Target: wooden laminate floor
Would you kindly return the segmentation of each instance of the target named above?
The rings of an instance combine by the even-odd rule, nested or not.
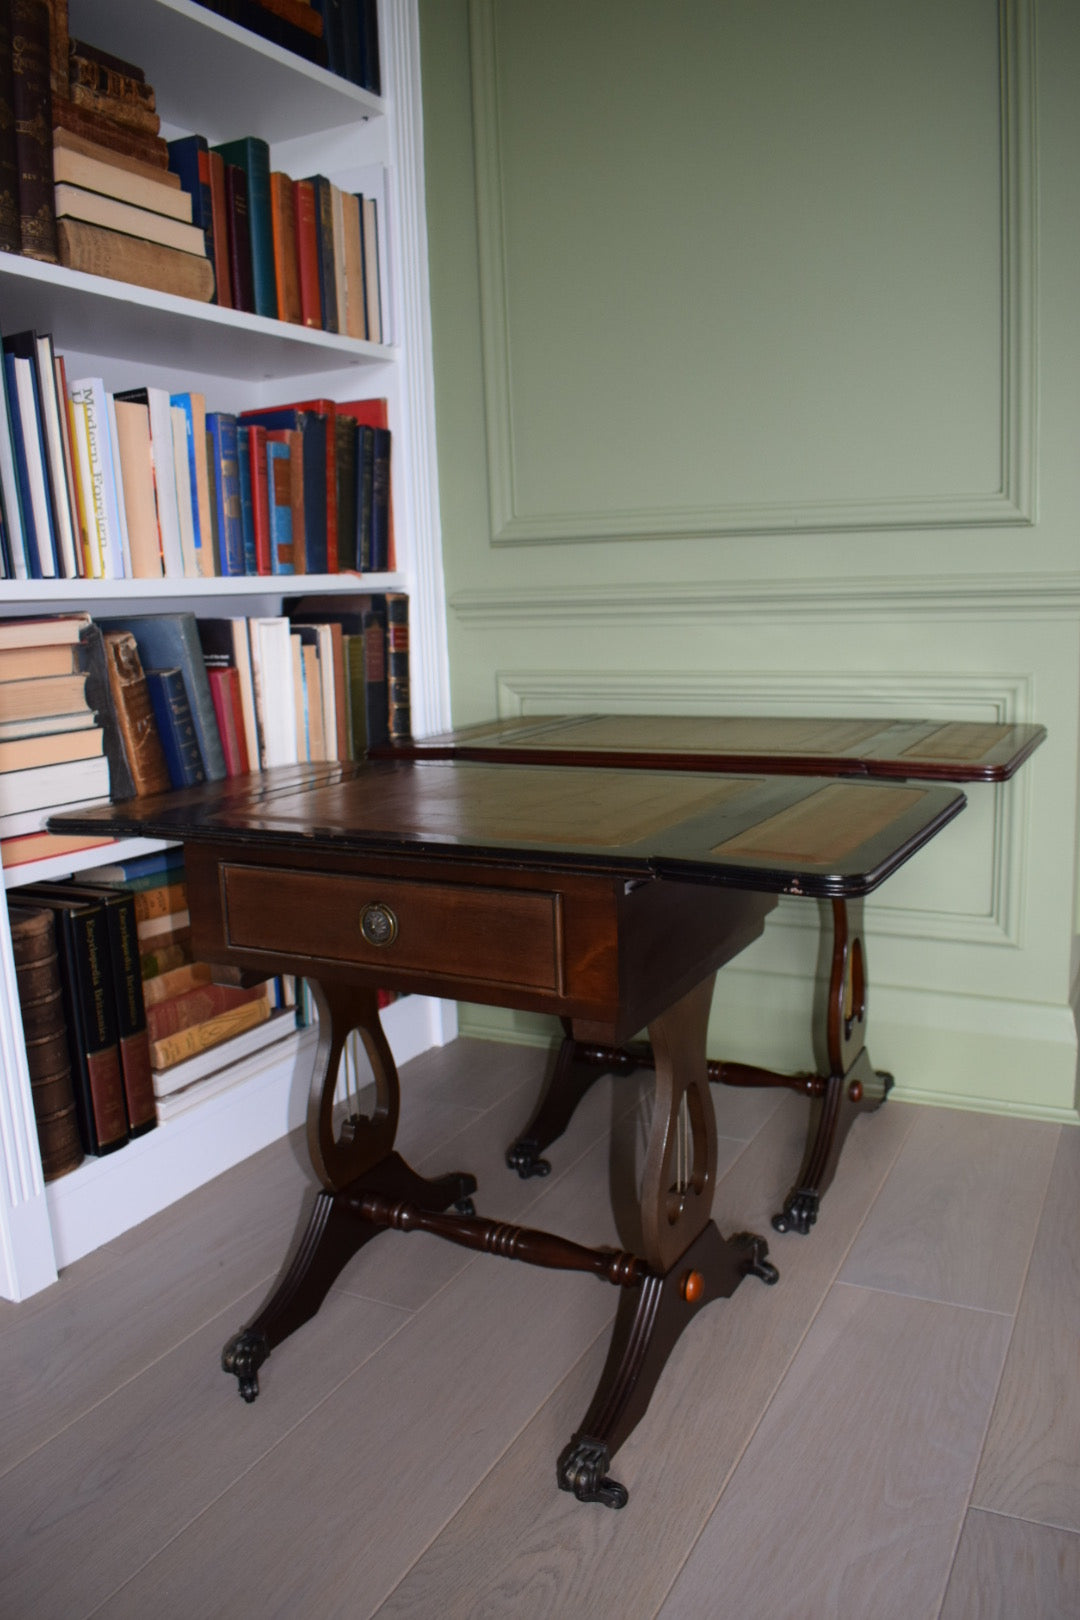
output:
[[[806,1103],[789,1093],[715,1091],[720,1140],[719,1225],[766,1233],[782,1279],[771,1289],[752,1279],[699,1316],[677,1347],[645,1420],[617,1456],[613,1472],[631,1491],[623,1512],[579,1504],[555,1487],[555,1457],[583,1414],[602,1361],[616,1291],[588,1276],[549,1273],[457,1249],[422,1235],[386,1234],[355,1257],[319,1314],[263,1366],[259,1400],[247,1407],[217,1364],[222,1343],[259,1305],[287,1249],[305,1179],[301,1141],[282,1141],[68,1270],[55,1287],[18,1306],[0,1301],[0,1614],[7,1620],[182,1620],[258,1616],[454,1620],[612,1615],[624,1620],[864,1620],[1047,1620],[1080,1615],[1080,1130],[892,1103],[856,1124],[818,1225],[809,1237],[772,1235],[767,1220],[797,1167]],[[531,1050],[462,1039],[405,1067],[401,1150],[423,1170],[474,1169],[480,1213],[551,1228],[588,1243],[625,1241],[611,1214],[610,1188],[621,1211],[643,1143],[649,1077],[599,1081],[558,1146],[550,1179],[521,1182],[501,1162],[539,1087],[545,1059]]]

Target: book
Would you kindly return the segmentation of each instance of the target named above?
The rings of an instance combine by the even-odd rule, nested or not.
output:
[[[212,467],[216,506],[218,545],[218,572],[224,577],[242,577],[245,573],[243,534],[241,519],[237,434],[237,416],[226,412],[207,412],[206,417],[206,430],[212,449]]]
[[[167,143],[160,137],[121,126],[108,116],[67,100],[54,100],[51,108],[54,137],[58,128],[76,134],[121,155],[134,157],[152,167],[166,168],[168,161]]]
[[[409,601],[406,593],[394,592],[386,594],[387,623],[386,636],[388,737],[391,743],[410,740],[411,736],[411,686],[409,656]]]
[[[72,403],[85,406],[86,456],[89,474],[89,488],[84,491],[84,498],[92,512],[100,546],[100,554],[94,560],[94,576],[117,579],[125,577],[123,536],[118,495],[118,483],[122,483],[122,470],[118,481],[110,409],[103,380],[99,376],[75,379],[68,385]]]
[[[298,27],[287,18],[265,8],[259,0],[196,0],[196,2],[214,13],[249,29],[253,32],[316,65],[325,67],[327,60],[325,40],[303,28]]]
[[[9,400],[5,366],[0,363],[0,500],[10,565],[9,577],[25,579],[29,576],[28,545],[22,510],[22,497],[15,452],[15,426],[12,406]]]
[[[204,254],[197,255],[77,219],[65,218],[57,222],[56,228],[60,263],[68,268],[205,302],[211,301],[214,285],[214,269]]]
[[[10,12],[6,5],[0,8],[0,251],[19,253],[21,246],[17,151],[14,120]]]
[[[173,996],[153,1003],[147,1010],[147,1026],[152,1043],[162,1041],[167,1037],[206,1023],[210,1020],[254,1002],[267,1000],[267,990],[263,984],[248,989],[208,983],[194,986]]]
[[[184,854],[181,846],[171,846],[144,855],[126,858],[116,862],[94,867],[91,874],[95,884],[113,883],[134,889],[157,886],[163,882],[170,882],[182,879],[184,871]]]
[[[303,475],[303,564],[295,563],[295,571],[311,574],[338,571],[338,546],[336,448],[333,402],[320,400],[245,411],[240,416],[241,423],[263,425],[269,430],[286,429],[299,432],[301,436]]]
[[[77,1167],[85,1157],[79,1133],[67,1037],[53,913],[49,908],[12,905],[8,912],[25,1050],[30,1080],[44,1181],[51,1181]]]
[[[197,516],[192,476],[192,456],[189,452],[190,418],[181,406],[173,403],[175,396],[170,396],[169,412],[172,442],[172,459],[176,490],[177,518],[185,578],[197,578],[200,574],[197,541]]]
[[[337,402],[335,408],[336,415],[346,415],[363,427],[371,428],[377,437],[373,440],[372,546],[374,556],[362,562],[363,569],[373,571],[393,571],[396,565],[391,462],[391,435],[388,419],[388,406],[385,397]],[[376,527],[379,535],[377,543],[374,538]],[[377,501],[380,509],[376,515],[375,506]]]
[[[192,224],[103,194],[66,183],[61,183],[54,186],[56,217],[78,220],[181,251],[196,256],[206,256],[206,247],[202,229]]]
[[[318,251],[319,294],[323,329],[334,332],[340,332],[334,252],[332,184],[324,175],[312,175],[304,183],[311,186],[314,205],[314,225]]]
[[[85,879],[34,886],[37,894],[50,894],[63,901],[67,897],[103,905],[109,962],[105,978],[112,995],[129,1137],[140,1136],[156,1126],[157,1121],[150,1070],[148,1036],[132,896],[121,890],[99,890]]]
[[[169,185],[160,170],[149,171],[148,166],[111,162],[103,148],[101,157],[90,156],[86,150],[75,150],[54,140],[53,169],[54,184],[66,184],[166,216],[189,225],[193,223],[192,197],[179,185]],[[180,178],[170,172],[169,179]]]
[[[273,575],[303,572],[302,452],[299,433],[286,430],[263,430],[267,473],[267,513],[269,533],[270,570]]]
[[[58,644],[18,649],[0,649],[0,680],[14,680],[30,678],[37,676],[76,673],[80,667],[80,663],[77,646]]]
[[[250,769],[246,741],[238,671],[234,667],[209,669],[208,674],[225,758],[227,776],[245,775]]]
[[[166,1070],[199,1053],[268,1020],[271,1012],[269,994],[265,990],[261,996],[230,1008],[201,1023],[151,1041],[150,1052],[152,1069],[156,1073]]]
[[[167,971],[143,982],[142,986],[144,1001],[147,1008],[197,987],[211,983],[212,973],[210,965],[204,962],[191,962]]]
[[[28,767],[0,773],[0,814],[5,816],[36,809],[53,808],[94,798],[107,799],[109,794],[109,765],[103,754],[92,757],[64,761],[60,763]]]
[[[302,324],[316,328],[323,327],[323,318],[319,274],[319,247],[316,223],[316,207],[314,186],[310,180],[294,181],[298,276]]]
[[[300,295],[295,202],[293,183],[289,175],[273,170],[270,176],[271,215],[278,318],[299,325],[302,321]]]
[[[74,82],[69,85],[69,99],[73,105],[90,111],[124,128],[139,134],[156,137],[161,127],[160,117],[155,111],[144,105],[120,95],[112,95],[89,86]]]
[[[338,526],[338,563],[340,572],[359,569],[359,549],[357,444],[360,431],[358,424],[348,416],[339,416],[335,413],[334,423],[336,476],[336,502]]]
[[[159,579],[164,575],[156,500],[148,405],[133,400],[113,399],[133,576],[138,578]]]
[[[206,233],[206,251],[214,266],[215,280],[215,301],[222,307],[233,307],[229,260],[229,209],[225,175],[225,165],[220,153],[207,149],[205,160],[209,178],[211,227]]]
[[[157,728],[172,788],[181,788],[205,781],[206,777],[191,709],[181,670],[177,668],[147,669],[146,679]]]
[[[140,971],[144,981],[192,960],[190,928],[173,939],[154,941],[148,949],[140,943]]]
[[[66,731],[38,734],[21,739],[0,741],[0,773],[94,757],[103,753],[102,732],[99,725]]]
[[[102,1155],[124,1146],[128,1139],[128,1123],[116,1023],[105,906],[99,901],[80,898],[61,899],[46,890],[31,886],[23,891],[24,897],[54,913],[72,1074],[80,1132],[87,1153]]]
[[[255,136],[248,136],[215,145],[226,165],[234,165],[242,171],[246,180],[248,231],[250,244],[254,294],[254,313],[276,319],[278,312],[275,276],[271,203],[269,146],[265,140]]]
[[[55,354],[50,334],[27,333],[28,344],[36,369],[41,435],[53,513],[56,556],[59,574],[66,578],[78,578],[76,547],[76,527],[70,502],[60,398],[57,391]],[[66,415],[66,394],[62,403]]]
[[[147,407],[157,518],[161,541],[161,552],[164,575],[168,578],[183,578],[187,573],[181,540],[179,499],[177,485],[175,447],[170,395],[167,390],[157,387],[142,387],[118,392],[114,395],[116,403],[132,403]]]
[[[0,859],[4,869],[23,866],[35,862],[63,857],[97,848],[107,848],[111,840],[92,835],[58,834],[40,830],[19,836],[0,839]]]
[[[183,191],[179,175],[165,165],[158,156],[151,160],[129,154],[71,129],[55,126],[52,133],[54,165],[57,152],[70,152],[93,160],[112,169],[149,180],[177,191]],[[165,158],[167,162],[168,152],[166,147]],[[155,144],[166,146],[163,142]]]
[[[282,615],[251,618],[249,625],[255,696],[258,717],[262,768],[297,763],[295,714],[296,700],[289,621]]]
[[[390,211],[392,190],[386,165],[378,164],[360,166],[352,171],[351,178],[364,202],[372,204],[370,211],[365,213],[364,240],[366,281],[374,280],[377,289],[379,342],[386,344],[394,343],[396,322],[391,271],[390,236]],[[370,234],[374,236],[374,262],[372,264]]]
[[[222,161],[224,178],[230,296],[232,307],[247,312],[255,313],[255,294],[246,172],[238,165]]]
[[[170,1119],[248,1077],[251,1071],[244,1061],[296,1033],[296,1018],[292,1009],[274,1011],[268,1019],[198,1055],[182,1061],[154,1077],[159,1122]]]
[[[156,110],[156,98],[154,90],[146,81],[144,72],[133,64],[122,64],[121,59],[112,57],[92,46],[84,48],[81,41],[70,40],[68,86],[81,85],[96,90],[102,94],[143,107],[152,112]]]
[[[84,612],[75,612],[36,617],[0,619],[0,649],[35,648],[60,645],[79,646],[84,629],[91,623],[90,615]]]
[[[20,489],[21,509],[26,540],[26,555],[30,576],[34,578],[54,578],[59,573],[54,535],[52,501],[43,439],[35,359],[26,350],[31,334],[21,333],[4,337],[3,358],[9,407],[16,472]]]
[[[163,917],[175,918],[175,914],[187,910],[187,887],[182,867],[178,874],[174,872],[164,874],[164,881],[143,886],[123,885],[124,890],[132,896],[136,923],[145,922],[152,918]]]
[[[196,572],[199,577],[214,577],[216,570],[212,534],[209,476],[206,454],[206,410],[205,397],[200,391],[170,394],[170,407],[183,411],[184,418],[184,451],[187,461],[187,477],[190,493]]]
[[[12,109],[14,117],[21,253],[45,262],[56,262],[58,255],[56,225],[52,192],[52,97],[50,79],[49,10],[45,0],[10,0],[9,9],[12,46]]]
[[[385,745],[389,737],[389,708],[387,663],[388,613],[386,596],[379,593],[358,593],[343,597],[304,596],[285,598],[281,608],[293,623],[338,623],[342,627],[350,669],[349,686],[352,707],[350,720],[355,758],[362,757],[361,745],[371,748]],[[363,660],[363,679],[361,684],[356,663],[358,648],[352,644],[356,637],[362,638]]]
[[[180,910],[136,919],[136,930],[141,949],[154,948],[158,944],[165,943],[190,933],[190,916],[186,906]]]
[[[169,790],[171,782],[147,682],[134,636],[130,632],[112,631],[103,635],[109,682],[118,723],[135,795],[142,796]]]
[[[57,715],[77,714],[89,708],[85,695],[86,677],[82,672],[72,675],[40,677],[19,681],[0,682],[0,721],[15,719],[37,719]]]
[[[360,199],[350,192],[340,191],[340,202],[343,218],[342,223],[346,321],[346,330],[349,336],[377,341],[369,327],[365,286],[364,247]]]

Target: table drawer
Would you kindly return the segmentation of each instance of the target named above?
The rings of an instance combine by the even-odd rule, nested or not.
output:
[[[550,991],[560,990],[561,910],[559,893],[330,874],[276,868],[272,870],[228,862],[221,865],[225,937],[230,947],[278,953],[297,958],[354,964]]]

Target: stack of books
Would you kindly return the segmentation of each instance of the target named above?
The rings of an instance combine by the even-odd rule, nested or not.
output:
[[[0,848],[5,866],[22,860],[54,809],[73,808],[109,799],[111,786],[110,765],[105,746],[105,728],[92,703],[93,681],[88,678],[88,641],[93,629],[87,614],[0,622]],[[78,839],[73,847],[90,848],[96,840]]]
[[[385,169],[376,165],[358,171],[359,191],[346,190],[320,175],[295,180],[272,167],[268,142],[252,135],[212,146],[204,135],[195,133],[169,142],[169,165],[191,199],[193,222],[202,229],[215,270],[215,298],[219,305],[380,343],[392,342]]]
[[[53,170],[57,244],[60,262],[68,267],[208,302],[214,291],[213,271],[202,230],[192,222],[191,200],[167,166],[167,146],[161,141],[154,93],[141,68],[76,39],[69,40],[69,101],[54,109]]]
[[[280,46],[376,94],[380,94],[380,81],[377,0],[197,0],[198,4]]]
[[[100,376],[69,377],[65,357],[55,352],[51,337],[31,329],[4,336],[0,383],[0,578],[198,578],[393,571],[395,562],[390,433],[385,399],[337,402],[319,398],[239,414],[209,409],[202,393],[147,386],[109,392]]]

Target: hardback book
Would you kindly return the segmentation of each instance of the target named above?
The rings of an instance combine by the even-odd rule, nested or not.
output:
[[[10,0],[9,9],[12,45],[12,95],[17,163],[21,253],[30,257],[49,262],[57,261],[57,240],[52,191],[52,99],[50,77],[49,8],[45,0]],[[14,49],[16,39],[21,41],[21,49]]]
[[[56,100],[66,96],[69,82],[69,68],[68,64],[70,44],[68,22],[68,0],[48,0],[49,5],[50,51],[50,82],[52,97]]]
[[[14,771],[100,756],[104,752],[101,726],[91,726],[73,730],[32,735],[21,739],[0,741],[0,773]]]
[[[228,776],[244,775],[250,770],[241,700],[239,672],[233,667],[209,669],[208,674],[220,731]]]
[[[207,780],[222,780],[226,774],[195,616],[189,612],[137,616],[105,622],[108,629],[129,629],[135,636],[144,670],[180,668]]]
[[[343,243],[346,320],[347,335],[360,339],[378,341],[368,326],[365,284],[365,271],[360,199],[352,193],[341,191],[340,198],[343,220]]]
[[[266,1022],[270,1016],[271,1010],[268,992],[264,990],[261,996],[230,1008],[202,1022],[151,1041],[150,1050],[152,1068],[155,1073],[159,1073],[246,1030]]]
[[[151,701],[172,787],[181,788],[207,780],[182,672],[179,668],[147,669],[146,676]]]
[[[77,1118],[55,934],[55,917],[48,907],[12,905],[8,911],[26,1057],[31,1086],[44,1181],[51,1181],[79,1166],[84,1156]]]
[[[293,182],[287,174],[272,170],[270,177],[272,231],[278,318],[296,324],[302,323],[300,295],[295,203]]]
[[[22,510],[22,496],[15,451],[15,426],[12,406],[8,396],[5,366],[0,362],[0,486],[6,543],[10,565],[9,577],[25,579],[30,576],[27,535]]]
[[[160,529],[158,520],[148,405],[132,400],[113,400],[133,576],[138,578],[159,579],[163,576]]]
[[[86,851],[94,848],[107,849],[111,841],[92,835],[56,834],[43,830],[0,839],[0,860],[5,870]]]
[[[294,1034],[297,1026],[295,1014],[291,1009],[275,1010],[264,1022],[154,1076],[159,1121],[169,1120],[250,1076],[251,1068],[245,1061]]]
[[[315,189],[311,180],[294,181],[298,274],[302,324],[316,328],[322,328],[323,320],[319,272],[319,245],[316,221]]]
[[[157,137],[161,126],[161,120],[157,112],[140,103],[119,95],[112,95],[79,83],[71,83],[69,87],[69,100],[76,106],[106,118],[111,122],[138,134]]]
[[[68,268],[205,302],[212,299],[214,283],[213,267],[204,254],[197,255],[77,219],[65,218],[56,223],[60,263]]]
[[[387,624],[386,629],[387,702],[389,740],[393,743],[411,739],[411,688],[409,654],[409,599],[405,593],[386,593]]]
[[[50,893],[62,900],[69,897],[103,905],[109,958],[107,978],[112,992],[129,1136],[138,1136],[154,1128],[157,1122],[150,1069],[148,1036],[132,896],[119,889],[99,890],[84,880],[37,886],[36,893]]]
[[[167,1037],[203,1024],[224,1014],[267,998],[266,988],[261,984],[251,988],[240,988],[209,983],[194,986],[169,998],[155,1002],[147,1010],[147,1025],[152,1043],[162,1041]]]
[[[8,649],[0,648],[0,680],[15,680],[47,675],[75,674],[81,666],[77,646],[73,644],[55,644]]]
[[[213,148],[220,153],[226,165],[235,165],[241,169],[246,179],[248,222],[254,290],[254,313],[276,319],[278,312],[274,259],[270,180],[270,159],[268,142],[256,136],[247,136],[217,145]]]
[[[215,301],[222,307],[233,307],[229,257],[229,210],[224,161],[220,153],[207,149],[206,162],[209,175],[211,212],[211,227],[206,235],[207,255],[212,259],[215,273]]]
[[[351,417],[335,414],[334,421],[336,472],[336,498],[338,537],[338,563],[340,572],[359,571],[359,520],[357,450],[360,427]]]
[[[269,11],[318,38],[322,38],[324,34],[323,18],[318,11],[314,9],[310,0],[257,0],[258,4],[265,10]]]
[[[361,196],[356,199],[359,205],[363,264],[363,294],[365,301],[365,324],[367,336],[370,342],[381,343],[386,341],[382,326],[381,306],[379,238],[380,233],[378,212],[376,200],[369,196]]]
[[[253,576],[257,574],[253,508],[250,439],[247,431],[238,429],[236,443],[242,544],[245,575]]]
[[[260,764],[264,768],[297,762],[295,715],[296,702],[289,620],[281,615],[250,619],[249,626],[256,709],[258,714],[261,757]]]
[[[87,1151],[98,1156],[121,1148],[128,1141],[128,1123],[111,979],[111,962],[105,907],[100,901],[79,898],[61,899],[46,890],[32,886],[23,891],[25,899],[54,911],[72,1072],[81,1135]]]
[[[90,709],[85,695],[86,679],[85,672],[71,675],[38,677],[25,680],[0,682],[0,721],[46,718],[61,715],[77,715]]]
[[[16,353],[23,352],[19,345],[26,344],[26,351],[34,362],[37,382],[42,444],[51,497],[58,574],[70,579],[78,577],[76,525],[69,496],[61,402],[57,389],[55,357],[51,335],[31,332],[12,337]],[[63,398],[63,413],[66,417],[66,394]]]
[[[303,472],[301,439],[299,432],[283,429],[267,430],[263,428],[267,473],[266,479],[271,575],[303,573],[303,507],[302,502]]]
[[[332,184],[324,175],[307,176],[306,183],[313,188],[315,230],[318,250],[319,292],[323,328],[328,331],[341,332],[335,269]]]
[[[38,617],[0,619],[0,649],[34,648],[59,645],[79,645],[83,631],[91,622],[90,615],[84,612],[78,612]]]
[[[156,97],[152,86],[147,83],[143,70],[132,64],[122,64],[120,59],[99,51],[94,47],[84,47],[81,41],[70,40],[68,86],[78,84],[96,90],[102,94],[143,107],[152,112],[156,110]]]
[[[192,198],[181,186],[169,184],[160,170],[150,170],[149,166],[112,162],[103,148],[101,157],[94,157],[54,142],[53,161],[54,184],[67,184],[172,218],[188,225],[193,224]],[[167,171],[169,180],[179,179]]]
[[[15,464],[26,543],[26,555],[30,576],[34,578],[55,578],[59,573],[55,543],[51,494],[43,439],[35,360],[30,355],[15,352],[24,334],[17,334],[3,339],[3,359]]]
[[[192,224],[103,194],[66,183],[61,183],[54,186],[56,217],[75,219],[184,252],[194,256],[206,255],[206,247],[202,229]]]
[[[124,552],[124,528],[121,521],[120,494],[122,475],[117,479],[118,459],[115,454],[112,417],[103,379],[99,377],[87,377],[71,381],[69,391],[72,402],[85,408],[86,458],[89,486],[84,492],[84,501],[92,508],[95,531],[100,545],[100,553],[92,559],[94,577],[121,578],[125,575]],[[76,426],[81,418],[76,414]]]
[[[208,141],[198,133],[168,141],[168,168],[170,173],[178,179],[182,190],[189,201],[191,223],[203,232],[203,251],[208,259],[216,263],[216,245]]]
[[[164,942],[174,940],[180,936],[190,932],[190,916],[186,907],[180,910],[142,918],[136,920],[136,929],[141,949],[146,949]]]
[[[127,858],[116,862],[97,866],[92,869],[93,881],[97,884],[106,883],[120,885],[136,890],[140,888],[155,887],[163,883],[183,880],[184,858],[182,846],[171,846],[145,855]]]
[[[164,169],[168,166],[168,144],[158,136],[134,130],[121,125],[109,117],[68,100],[54,100],[52,106],[53,130],[63,129],[125,156],[135,157],[153,167]]]
[[[120,564],[124,578],[132,578],[132,566],[126,516],[126,505],[124,500],[122,474],[119,455],[114,396],[106,392],[105,402],[109,431],[109,450],[118,521],[121,556]]]
[[[144,982],[193,959],[190,929],[171,939],[151,941],[145,948],[140,940],[140,969]]]
[[[106,69],[128,77],[139,86],[146,86],[146,72],[140,65],[120,57],[84,40],[74,37],[68,34],[67,58],[79,57]],[[67,8],[63,0],[54,0],[54,5],[60,5],[66,12]],[[67,76],[69,81],[71,76],[69,67]]]
[[[332,401],[317,400],[246,411],[241,414],[240,423],[262,425],[269,429],[290,429],[301,433],[304,489],[304,563],[294,571],[312,574],[338,571],[337,475],[336,468],[335,408]]]
[[[370,427],[381,435],[374,445],[373,503],[375,499],[374,488],[378,490],[378,500],[386,511],[379,515],[380,538],[375,546],[375,555],[362,565],[372,571],[393,571],[396,565],[391,468],[391,438],[388,419],[388,406],[385,398],[351,400],[336,403],[336,414],[349,416],[362,426]],[[373,504],[373,526],[376,521]]]
[[[107,671],[119,728],[135,794],[143,796],[168,790],[172,784],[161,741],[145,675],[134,636],[130,632],[112,631],[104,635]]]
[[[232,307],[255,314],[255,291],[249,213],[247,177],[245,171],[237,164],[222,161],[224,176],[230,292]]]
[[[191,456],[189,452],[189,431],[190,421],[182,407],[172,403],[175,396],[171,396],[169,409],[172,443],[172,457],[176,492],[178,525],[185,578],[197,578],[199,574],[197,539],[197,518],[192,476]]]
[[[354,751],[351,757],[362,758],[364,748],[386,745],[389,735],[389,709],[387,663],[388,618],[386,596],[376,593],[357,593],[346,597],[299,596],[283,599],[283,611],[293,623],[339,623],[346,641],[346,656],[350,673],[348,681],[351,706],[350,724]],[[357,661],[361,646],[363,650],[363,677],[361,683]]]
[[[371,203],[370,213],[365,213],[364,243],[366,276],[369,282],[374,278],[378,293],[379,311],[378,321],[379,341],[385,344],[394,343],[395,317],[391,271],[389,212],[391,204],[391,189],[386,166],[381,164],[362,165],[353,171],[351,177],[365,203]],[[372,264],[369,231],[374,234],[374,264]]]
[[[147,1008],[197,987],[210,984],[212,976],[210,964],[203,962],[193,962],[178,966],[142,983],[144,1001]]]
[[[91,159],[117,173],[145,179],[179,192],[183,190],[179,176],[157,158],[152,161],[122,152],[111,146],[70,129],[53,127],[54,170],[57,152],[74,154]],[[137,200],[134,196],[123,200]]]
[[[108,765],[110,798],[118,802],[128,800],[136,796],[136,785],[110,675],[110,661],[102,628],[94,621],[84,628],[80,640],[80,656],[86,671],[85,699],[102,727],[104,751]]]
[[[171,395],[161,387],[142,387],[115,393],[115,401],[147,406],[156,504],[164,575],[168,578],[183,578],[186,573],[181,537],[174,438],[171,411]]]
[[[107,799],[109,795],[109,764],[103,754],[94,757],[0,772],[0,815],[6,816],[33,810],[50,809],[95,798]]]
[[[0,251],[19,253],[21,244],[17,153],[14,118],[10,10],[7,5],[0,8]]]
[[[224,412],[207,412],[206,417],[206,431],[212,450],[211,467],[216,504],[216,521],[218,541],[218,572],[224,577],[242,577],[245,572],[243,537],[241,517],[236,415]]]
[[[192,499],[192,515],[196,564],[199,577],[213,577],[216,572],[210,506],[209,474],[206,455],[206,397],[198,391],[170,394],[170,405],[183,411],[185,420],[185,448]]]

